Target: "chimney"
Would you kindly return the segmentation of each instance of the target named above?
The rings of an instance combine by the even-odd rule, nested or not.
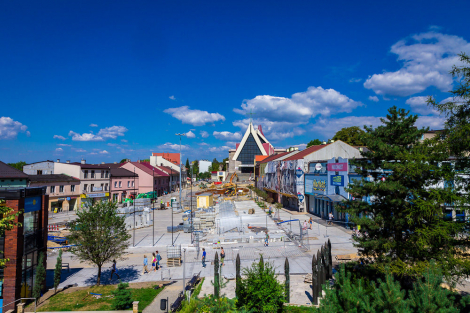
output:
[[[66,160],[66,163],[69,164],[70,162],[70,160]]]
[[[86,164],[86,160],[84,159],[82,159],[81,162],[81,164]]]
[[[325,145],[326,143],[326,141],[323,141],[322,144]]]
[[[117,162],[114,162],[114,164],[117,164]]]
[[[101,162],[101,164],[105,164],[105,162]]]
[[[56,163],[60,163],[60,159],[58,159],[57,158]]]

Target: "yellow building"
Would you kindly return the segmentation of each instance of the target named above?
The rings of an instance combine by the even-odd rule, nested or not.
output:
[[[213,194],[211,193],[204,193],[197,196],[197,208],[205,208],[212,207],[213,205]]]

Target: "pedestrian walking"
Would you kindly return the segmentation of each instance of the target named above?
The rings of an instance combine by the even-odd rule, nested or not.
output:
[[[328,224],[333,225],[333,223],[334,217],[332,212],[330,212],[329,215],[329,220]]]
[[[221,249],[221,255],[220,253],[221,257],[221,266],[224,266],[225,252],[222,246]]]
[[[119,280],[120,278],[120,277],[118,273],[117,272],[116,260],[113,260],[113,262],[111,268],[112,268],[111,273],[109,280],[111,281],[114,274],[116,275]]]
[[[148,260],[146,255],[144,255],[143,266],[143,270],[142,274],[149,273],[148,270]]]
[[[154,253],[152,253],[152,266],[150,271],[156,271],[156,254]]]
[[[303,230],[306,230],[307,228],[307,220],[304,220],[303,226]]]
[[[159,253],[157,249],[156,254],[156,269],[157,271],[160,267],[161,268],[160,262],[162,259],[161,255]]]
[[[204,269],[206,266],[206,262],[205,264],[206,260],[206,253],[205,248],[202,248],[203,253],[202,254],[202,265]]]
[[[311,218],[310,216],[309,222],[310,226],[309,227],[310,230],[312,230],[313,220],[312,216]]]

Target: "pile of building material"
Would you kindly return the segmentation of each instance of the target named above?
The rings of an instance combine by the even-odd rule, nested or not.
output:
[[[181,266],[181,245],[175,245],[173,246],[167,246],[167,265],[168,267],[172,267]]]
[[[215,222],[216,214],[210,207],[209,210],[199,210],[194,212],[193,225],[194,230],[199,230],[210,229],[215,227]]]

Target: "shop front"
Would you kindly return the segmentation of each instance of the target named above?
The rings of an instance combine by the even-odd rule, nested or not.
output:
[[[108,201],[109,199],[109,193],[90,193],[88,194],[81,194],[80,198],[81,202],[81,208],[87,208],[91,206],[98,201]]]
[[[80,206],[80,200],[77,196],[73,196],[71,197],[64,197],[52,198],[49,202],[49,206],[51,211],[55,213],[68,211],[72,211],[77,210]]]

